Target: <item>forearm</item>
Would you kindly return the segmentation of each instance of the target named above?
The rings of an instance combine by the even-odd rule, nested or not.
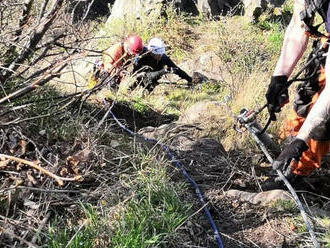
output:
[[[167,73],[165,69],[163,69],[158,71],[152,72],[147,72],[146,74],[149,80],[153,80],[157,79],[161,77],[165,74]]]
[[[317,101],[312,108],[309,113],[303,125],[300,129],[298,134],[297,137],[305,141],[306,141],[314,136],[317,136],[317,133],[321,131],[324,127],[326,122],[329,121],[330,115],[330,84],[328,83],[320,95]],[[323,137],[326,138],[328,137]]]
[[[305,4],[304,0],[296,0],[295,4],[294,13],[289,25],[285,33],[284,41],[282,47],[280,56],[275,68],[273,75],[275,76],[280,75],[285,75],[289,77],[298,61],[301,57],[306,49],[308,41],[308,36],[305,32],[305,27],[304,29],[303,23],[300,19],[300,13],[303,9]]]
[[[189,82],[193,81],[192,80],[192,78],[185,72],[179,68],[178,67],[178,72],[176,73],[179,77],[188,81]]]
[[[163,59],[164,65],[165,65],[169,68],[176,68],[176,71],[173,73],[175,74],[179,76],[179,77],[188,81],[189,82],[193,81],[192,80],[192,78],[184,71],[175,64],[168,56],[164,56]]]

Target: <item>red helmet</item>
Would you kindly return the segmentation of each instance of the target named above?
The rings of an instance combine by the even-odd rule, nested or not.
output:
[[[142,52],[144,46],[142,40],[139,36],[135,35],[132,35],[128,37],[126,41],[129,52],[133,55],[140,54],[138,53]]]

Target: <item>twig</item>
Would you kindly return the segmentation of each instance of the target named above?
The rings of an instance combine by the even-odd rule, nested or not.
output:
[[[2,227],[0,227],[0,232],[6,233],[7,234],[11,236],[28,245],[29,247],[34,248],[39,248],[39,246],[37,246],[26,240],[11,232],[7,230]]]
[[[21,163],[25,164],[33,168],[38,170],[48,176],[54,178],[59,185],[59,186],[63,186],[63,181],[76,181],[80,179],[81,177],[82,176],[77,176],[73,178],[66,178],[58,176],[47,170],[36,164],[36,163],[12,156],[3,154],[0,154],[0,158],[2,157]]]
[[[185,221],[181,223],[178,227],[176,227],[175,231],[176,233],[178,229],[187,222],[187,221],[200,212],[208,205],[209,205],[209,202],[208,202],[205,204],[199,209],[191,215],[188,217],[187,217]]]
[[[314,193],[309,191],[303,190],[298,190],[295,192],[300,193],[305,193],[309,194],[322,198],[330,201],[330,198],[319,194]]]
[[[37,191],[45,193],[68,193],[83,194],[88,192],[89,191],[79,190],[65,190],[51,189],[39,188],[24,186],[17,186],[13,187],[7,188],[0,190],[0,194],[4,192],[16,189],[24,189],[33,191]]]
[[[31,241],[31,242],[33,245],[36,241],[39,235],[39,234],[45,225],[48,220],[50,216],[50,212],[48,212],[39,225],[34,236]],[[32,248],[31,246],[28,248]]]
[[[108,116],[114,105],[115,101],[113,101],[111,106],[110,106],[108,110],[105,114],[101,120],[98,124],[96,130],[98,130]]]
[[[241,245],[243,245],[243,246],[251,248],[249,245],[247,245],[235,238],[233,238],[228,235],[224,233],[220,232],[221,235],[225,237],[238,243]]]

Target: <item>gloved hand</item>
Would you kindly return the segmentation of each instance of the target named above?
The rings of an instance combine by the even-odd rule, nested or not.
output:
[[[285,173],[287,172],[287,168],[290,164],[291,160],[294,159],[298,162],[303,152],[307,150],[308,148],[307,144],[303,140],[296,138],[287,146],[286,146],[279,156],[274,160],[272,164],[272,168],[275,170],[280,170],[284,173]]]
[[[272,121],[276,121],[276,118],[275,113],[276,113],[280,112],[282,107],[287,103],[289,102],[288,88],[288,80],[287,76],[283,75],[284,76],[272,76],[266,95],[268,111],[270,115]]]

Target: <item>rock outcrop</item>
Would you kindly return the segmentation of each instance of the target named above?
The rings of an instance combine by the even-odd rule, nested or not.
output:
[[[281,7],[285,1],[286,0],[242,0],[244,7],[245,16],[249,17],[252,20],[250,21],[254,21],[258,19],[259,17],[263,12],[264,11],[271,6],[274,7]]]
[[[126,0],[124,1],[120,0],[116,0],[112,8],[110,17],[108,18],[107,22],[109,22],[114,19],[123,18],[127,16],[134,16],[138,18],[143,14],[147,13],[147,14],[153,11],[157,11],[160,15],[160,11],[162,7],[166,2],[166,0]]]
[[[172,4],[178,9],[185,12],[193,14],[203,13],[205,15],[210,16],[208,17],[221,15],[227,13],[227,11],[231,9],[241,2],[238,0],[126,0],[124,1],[120,0],[116,0],[114,4],[108,21],[117,18],[123,18],[128,15],[139,17],[143,13],[149,13],[153,11],[159,11],[165,5]]]
[[[229,10],[235,6],[241,1],[237,0],[198,0],[197,3],[198,8],[201,13],[210,17],[212,16],[216,16],[224,14]]]
[[[71,14],[71,21],[74,23],[83,19],[94,19],[97,17],[104,16],[108,16],[110,13],[110,6],[116,1],[114,0],[88,0],[84,1],[76,0],[72,0],[74,1],[69,1],[66,11]]]

